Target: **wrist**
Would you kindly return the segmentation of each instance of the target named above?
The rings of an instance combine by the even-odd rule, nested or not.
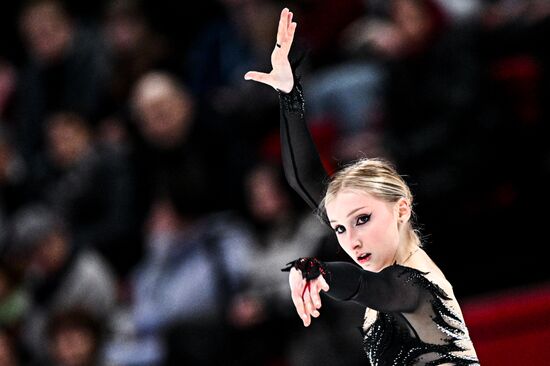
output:
[[[322,275],[322,276],[326,277],[328,273],[328,270],[324,263],[313,257],[309,257],[305,258],[300,258],[294,261],[287,263],[287,267],[282,269],[282,271],[289,271],[294,268],[300,271],[304,279],[309,280],[315,279]]]
[[[286,83],[279,88],[276,88],[276,90],[280,93],[286,94],[290,94],[293,91],[294,87],[294,80],[291,81]]]
[[[288,92],[282,91],[284,90],[277,89],[279,96],[281,106],[285,111],[290,112],[296,112],[303,113],[305,105],[302,88],[298,81],[293,82],[291,90]]]

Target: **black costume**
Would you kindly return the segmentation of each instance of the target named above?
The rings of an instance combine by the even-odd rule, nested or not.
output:
[[[462,351],[466,350],[470,340],[466,327],[461,317],[450,307],[448,295],[439,287],[426,278],[426,274],[415,269],[394,264],[377,273],[364,270],[350,263],[340,262],[328,262],[324,263],[312,258],[303,258],[290,263],[285,270],[289,270],[293,266],[301,270],[304,277],[309,280],[323,274],[330,287],[328,295],[336,299],[354,301],[378,312],[376,320],[364,330],[364,348],[371,365],[439,365],[443,364],[466,365],[479,365],[477,358],[463,355]],[[281,137],[283,165],[288,182],[307,203],[312,209],[317,210],[323,196],[328,178],[317,152],[304,118],[304,101],[300,84],[295,80],[295,86],[291,92],[287,94],[280,92],[281,110]],[[328,223],[327,216],[323,215],[324,220]],[[425,319],[431,319],[428,325]]]

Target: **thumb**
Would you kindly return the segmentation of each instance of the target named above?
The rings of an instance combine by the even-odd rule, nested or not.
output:
[[[251,80],[259,82],[273,86],[272,85],[272,79],[270,74],[259,72],[253,71],[249,71],[244,75],[244,79],[247,80]]]

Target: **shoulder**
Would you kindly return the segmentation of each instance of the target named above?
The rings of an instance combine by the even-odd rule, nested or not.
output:
[[[448,280],[443,272],[431,258],[422,248],[416,257],[411,262],[411,266],[419,271],[424,273],[424,277],[429,281],[442,289],[448,294],[452,294],[453,291],[451,283]]]
[[[442,274],[438,271],[430,271],[431,268],[422,268],[405,266],[394,264],[382,270],[380,274],[388,283],[392,282],[407,286],[411,286],[424,293],[447,300],[449,300],[452,295],[452,287]]]

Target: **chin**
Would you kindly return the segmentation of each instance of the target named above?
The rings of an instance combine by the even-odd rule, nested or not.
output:
[[[373,272],[379,272],[381,269],[377,267],[379,266],[374,265],[371,263],[358,263],[361,268],[365,270],[367,270]]]
[[[389,265],[382,264],[376,263],[367,262],[362,264],[360,262],[359,264],[362,268],[371,272],[379,272],[388,267]]]

